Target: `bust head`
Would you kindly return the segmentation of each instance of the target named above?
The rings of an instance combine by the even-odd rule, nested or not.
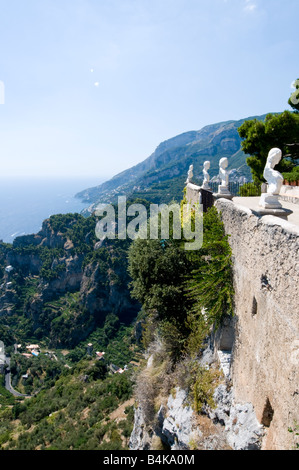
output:
[[[282,152],[281,150],[277,148],[272,148],[274,149],[271,149],[268,155],[267,162],[271,168],[274,168],[280,161],[282,157]]]
[[[210,169],[210,161],[205,161],[203,166],[206,171]]]
[[[219,167],[222,169],[226,169],[228,165],[228,160],[225,156],[224,158],[220,159],[219,163]]]

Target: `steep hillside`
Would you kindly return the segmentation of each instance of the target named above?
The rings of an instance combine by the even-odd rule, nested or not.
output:
[[[74,347],[99,326],[103,326],[107,318],[112,315],[124,322],[131,320],[136,315],[137,305],[131,300],[128,288],[129,278],[126,270],[128,241],[106,241],[102,243],[97,240],[95,233],[96,220],[93,216],[86,218],[78,214],[54,215],[43,223],[42,229],[38,234],[18,237],[12,245],[0,244],[0,263],[2,267],[0,293],[0,313],[1,323],[9,326],[17,342],[25,341],[29,337],[35,342],[43,340],[49,347]],[[4,268],[11,265],[12,271],[8,273]]]
[[[202,167],[205,160],[211,160],[210,176],[212,177],[218,174],[219,165],[219,159],[226,156],[229,160],[229,169],[239,169],[239,175],[251,179],[250,170],[246,163],[246,157],[241,148],[241,139],[238,133],[238,129],[244,121],[255,118],[251,117],[236,121],[228,121],[206,126],[200,130],[187,132],[172,138],[160,144],[152,155],[139,164],[115,176],[110,180],[97,187],[86,189],[75,196],[91,203],[102,202],[115,202],[117,196],[124,195],[138,197],[146,195],[148,199],[158,202],[167,202],[171,199],[181,200],[182,190],[189,165],[194,164],[195,181],[200,181],[202,177]],[[263,121],[266,115],[255,117]]]

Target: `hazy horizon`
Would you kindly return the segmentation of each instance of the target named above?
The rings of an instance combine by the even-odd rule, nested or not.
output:
[[[36,177],[30,178],[20,178],[0,179],[0,239],[7,243],[11,243],[16,236],[25,235],[36,233],[40,230],[43,221],[53,214],[80,212],[90,205],[75,197],[76,193],[97,185],[102,183],[106,179],[94,178],[53,178],[49,177],[41,178]]]

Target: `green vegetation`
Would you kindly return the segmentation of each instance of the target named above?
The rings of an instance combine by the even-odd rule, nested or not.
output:
[[[203,245],[201,249],[196,251],[185,251],[180,240],[161,241],[155,240],[136,240],[129,249],[129,272],[132,278],[132,295],[140,301],[146,311],[152,312],[149,321],[155,316],[159,321],[159,330],[172,338],[178,338],[173,342],[176,355],[181,351],[177,348],[179,340],[182,346],[188,344],[188,340],[204,328],[205,332],[214,324],[219,325],[223,315],[233,315],[233,297],[231,259],[231,250],[216,208],[212,207],[204,216],[204,227]],[[206,310],[205,316],[201,313]]]
[[[213,408],[215,407],[213,396],[215,388],[219,383],[221,375],[218,370],[208,370],[201,366],[197,362],[192,362],[193,368],[191,372],[191,376],[195,377],[195,381],[194,378],[191,383],[191,388],[190,395],[193,400],[193,407],[196,412],[200,413],[205,404]]]
[[[11,360],[10,368],[12,376],[12,385],[14,389],[25,395],[33,395],[43,388],[46,388],[52,385],[57,377],[62,373],[64,366],[62,362],[55,359],[48,353],[44,354],[41,354],[37,357],[32,356],[31,359],[20,354],[13,354]],[[23,378],[24,375],[27,378]]]
[[[201,316],[204,310],[205,322],[210,326],[214,324],[218,327],[223,316],[233,314],[233,290],[231,253],[231,249],[228,240],[228,236],[225,235],[223,225],[220,221],[216,208],[212,207],[204,216],[204,229],[203,244],[201,250],[192,253],[192,260],[195,267],[192,272],[192,277],[188,282],[190,295],[194,302],[193,309],[192,309],[196,316]]]
[[[130,399],[132,395],[132,379],[129,373],[121,375],[109,375],[105,366],[101,361],[85,360],[79,362],[76,367],[64,371],[52,387],[42,391],[35,397],[17,404],[12,408],[0,409],[0,448],[8,450],[91,450],[114,449],[126,449],[128,444],[128,437],[131,433],[133,420],[133,409],[131,404],[127,406],[118,424],[110,416],[120,405]]]
[[[11,394],[10,392],[6,390],[4,382],[5,381],[5,377],[4,374],[0,374],[0,406],[3,407],[10,405],[14,405],[15,403],[15,398]],[[1,436],[0,438],[0,445],[1,443]]]
[[[0,330],[8,346],[15,342],[41,342],[52,348],[74,348],[99,326],[103,325],[108,314],[114,314],[125,324],[130,323],[136,313],[128,291],[127,252],[130,240],[107,240],[98,247],[95,232],[97,219],[94,215],[86,218],[78,214],[53,215],[43,226],[42,236],[19,237],[13,245],[0,244],[0,269],[2,266],[2,289],[4,279],[9,281],[10,286],[6,293],[4,303],[9,309],[1,313]],[[6,259],[10,259],[15,268],[7,280],[4,269],[7,263]],[[126,300],[123,307],[112,299],[112,290],[114,297],[125,293]],[[89,297],[92,297],[92,303],[101,307],[91,309]],[[86,270],[85,283],[81,283]],[[96,278],[89,280],[95,272]]]
[[[133,320],[136,314],[136,301],[131,301],[128,290],[129,276],[127,272],[127,251],[130,243],[126,240],[108,240],[97,245],[95,233],[96,217],[85,218],[78,214],[54,215],[43,224],[42,236],[19,237],[13,245],[0,244],[0,264],[3,294],[2,300],[4,309],[0,319],[0,336],[11,356],[10,364],[12,385],[18,392],[32,396],[23,402],[11,395],[1,382],[0,392],[0,448],[12,450],[51,449],[95,449],[126,449],[132,429],[134,412],[132,398],[134,366],[130,362],[138,363],[140,359],[140,349],[135,340]],[[40,352],[38,356],[24,356],[28,351],[25,346],[30,343],[39,344]],[[129,366],[123,374],[114,374],[109,368],[113,364],[117,367]],[[128,405],[120,411],[120,418],[110,418],[111,413],[129,400]],[[8,261],[15,268],[8,276],[5,271]],[[94,344],[90,356],[87,351],[88,342]],[[105,352],[104,359],[99,360],[96,351]],[[13,345],[17,343],[21,345],[15,354]],[[10,286],[6,290],[7,280]]]
[[[295,422],[293,426],[288,428],[288,432],[289,432],[293,435],[294,441],[294,449],[298,450],[299,448],[299,424],[298,424]]]
[[[13,334],[11,330],[7,325],[3,324],[0,323],[0,340],[4,342],[5,346],[12,346],[14,343],[14,338]]]
[[[212,329],[220,325],[223,317],[233,314],[233,297],[231,253],[227,237],[224,233],[224,228],[216,209],[212,207],[203,217],[204,241],[201,249],[197,251],[185,251],[180,240],[171,240],[162,243],[155,240],[136,240],[129,249],[129,271],[132,278],[132,295],[142,303],[143,309],[138,318],[143,326],[143,344],[152,356],[151,366],[141,371],[138,376],[136,390],[137,398],[141,405],[148,425],[155,426],[156,413],[164,400],[176,386],[188,391],[190,403],[196,412],[200,413],[204,405],[213,406],[213,392],[222,377],[218,370],[213,368],[208,370],[199,366],[198,360],[206,340]]]
[[[54,215],[43,225],[43,237],[21,238],[13,245],[0,245],[0,266],[3,270],[3,286],[8,279],[3,269],[10,258],[15,270],[9,275],[10,287],[5,293],[4,308],[9,303],[0,320],[0,333],[10,349],[12,385],[16,390],[32,397],[22,402],[0,389],[0,448],[10,450],[58,450],[62,449],[87,450],[108,450],[127,449],[133,423],[133,393],[142,400],[151,420],[158,410],[163,397],[178,385],[187,390],[194,409],[199,413],[205,404],[212,405],[213,390],[219,381],[218,370],[205,370],[197,365],[206,338],[214,325],[220,325],[223,315],[232,315],[232,296],[230,251],[220,218],[213,207],[204,217],[204,244],[199,251],[186,251],[181,240],[137,240],[132,243],[127,240],[109,240],[99,243],[95,236],[96,217],[85,218],[77,214]],[[154,351],[153,369],[136,371],[141,361],[141,345]],[[40,344],[39,357],[22,355],[28,342]],[[137,318],[143,332],[142,343],[135,333],[137,308],[143,306]],[[122,374],[114,373],[114,367],[129,368]],[[12,349],[15,343],[21,344],[16,355]],[[105,352],[104,359],[98,359],[97,352]],[[203,286],[210,280],[208,292]]]
[[[260,184],[250,183],[246,183],[240,187],[239,194],[242,197],[251,197],[260,196],[261,194],[261,186]]]
[[[129,271],[133,280],[132,285],[132,295],[141,302],[146,309],[157,309],[161,320],[169,317],[170,311],[173,319],[182,322],[185,317],[188,307],[188,303],[184,296],[184,280],[191,267],[187,252],[182,249],[180,242],[173,240],[168,240],[163,243],[159,240],[136,240],[129,249]]]
[[[264,169],[269,151],[274,147],[280,148],[283,153],[283,158],[276,168],[279,172],[286,172],[291,171],[299,157],[298,150],[298,145],[293,145],[297,143],[297,138],[299,131],[299,115],[285,110],[282,114],[268,114],[264,122],[255,119],[250,121],[246,121],[239,129],[239,135],[243,138],[242,147],[243,151],[251,156],[247,158],[247,163],[251,169],[253,180],[259,183],[264,181],[263,174]]]
[[[232,278],[232,255],[221,217],[213,206],[203,217],[203,244],[197,252],[184,250],[184,240],[123,240],[111,240],[97,240],[95,231],[99,216],[84,217],[79,214],[54,215],[44,222],[42,231],[35,236],[18,237],[12,245],[0,243],[1,316],[0,321],[0,337],[11,356],[10,364],[13,388],[32,397],[24,400],[13,397],[5,388],[2,374],[0,386],[0,450],[109,450],[128,449],[128,442],[133,426],[135,397],[142,406],[146,424],[155,427],[159,409],[171,392],[174,397],[178,387],[187,392],[189,405],[199,414],[207,406],[214,407],[213,396],[215,388],[223,378],[216,365],[204,367],[199,363],[209,335],[219,327],[224,319],[233,315],[234,292]],[[244,139],[241,147],[247,155],[254,181],[241,187],[240,196],[259,196],[264,167],[269,150],[275,146],[282,148],[284,158],[278,167],[288,181],[299,180],[297,161],[298,153],[299,116],[296,110],[236,123],[222,123],[198,132],[189,133],[161,146],[149,165],[142,165],[136,179],[116,177],[114,183],[103,185],[103,198],[117,197],[124,188],[124,194],[133,194],[136,199],[127,201],[127,206],[135,202],[149,207],[149,203],[169,203],[181,200],[187,170],[191,162],[198,176],[213,142],[213,161],[211,167],[211,176],[217,173],[219,157],[234,155],[234,166],[241,166],[244,162],[244,155],[240,148],[240,137]],[[23,355],[29,342],[41,345],[39,357]],[[145,368],[142,357],[145,349],[151,358]],[[225,138],[230,148],[225,149],[220,144],[220,135]],[[9,262],[15,269],[9,275],[4,271]],[[22,345],[14,352],[15,343]],[[116,221],[118,208],[114,206]],[[97,352],[106,353],[100,358]]]
[[[134,326],[132,325],[127,326],[123,324],[120,324],[118,317],[112,314],[107,316],[103,327],[99,327],[89,335],[88,339],[81,343],[69,352],[66,359],[70,365],[77,362],[86,356],[87,346],[90,342],[93,346],[93,351],[105,352],[105,361],[110,364],[111,363],[115,364],[122,368],[136,358],[136,348],[138,350],[134,336]]]
[[[283,173],[283,175],[284,179],[290,183],[295,182],[296,182],[297,185],[299,180],[299,166],[297,166],[293,168],[291,172]]]
[[[168,204],[174,201],[179,202],[182,198],[182,186],[183,188],[187,176],[183,176],[177,177],[156,183],[151,184],[148,188],[144,189],[135,189],[133,192],[134,197],[145,198],[156,204]]]
[[[296,90],[288,102],[295,110],[294,112],[286,111],[279,114],[268,114],[263,122],[257,119],[245,121],[239,128],[238,131],[241,138],[244,139],[242,143],[242,149],[244,153],[250,155],[247,159],[247,163],[251,169],[251,171],[254,182],[259,183],[264,182],[263,173],[269,151],[275,147],[282,149],[283,158],[275,168],[282,173],[290,173],[294,167],[298,164],[299,156],[299,144],[298,140],[299,130],[299,120],[297,98],[299,85],[296,81]]]

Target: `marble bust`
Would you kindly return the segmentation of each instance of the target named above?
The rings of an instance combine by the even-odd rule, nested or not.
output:
[[[269,186],[267,192],[274,195],[279,194],[283,183],[283,176],[277,171],[273,169],[280,161],[282,157],[282,153],[280,149],[274,147],[269,153],[266,165],[264,171],[263,176],[267,181]]]
[[[210,161],[205,161],[203,167],[203,171],[204,179],[202,188],[208,190],[210,190],[209,181],[210,181],[210,177],[208,171],[210,168]]]
[[[218,192],[217,196],[220,197],[224,197],[229,199],[233,198],[229,190],[229,176],[227,170],[226,170],[228,166],[228,159],[225,157],[219,160],[219,175],[221,182],[221,183],[218,187]]]
[[[276,170],[274,168],[280,161],[282,157],[282,151],[277,148],[272,148],[269,153],[268,156],[263,175],[267,182],[268,186],[267,193],[263,193],[260,200],[260,206],[266,208],[281,208],[282,206],[279,201],[278,198],[283,182],[283,176]]]
[[[191,183],[192,183],[193,175],[193,165],[190,165],[188,172],[188,174],[186,184]]]
[[[228,159],[225,157],[220,160],[219,163],[220,170],[219,171],[219,175],[221,179],[221,187],[225,187],[228,188],[229,180],[229,178],[228,173],[226,169],[228,166]]]

